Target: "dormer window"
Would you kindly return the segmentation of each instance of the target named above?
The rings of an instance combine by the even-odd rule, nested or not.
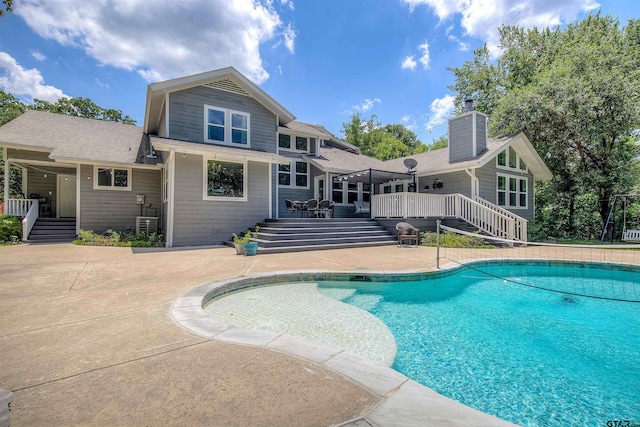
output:
[[[309,142],[310,138],[306,137],[298,136],[294,136],[287,134],[280,133],[278,136],[278,145],[280,150],[304,153],[310,153],[310,144]]]
[[[213,106],[205,105],[205,142],[224,144],[229,145],[250,146],[250,115],[247,113],[235,111]]]

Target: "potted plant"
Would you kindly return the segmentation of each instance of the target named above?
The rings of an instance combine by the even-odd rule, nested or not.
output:
[[[251,256],[256,255],[257,251],[258,243],[256,242],[251,242],[251,240],[256,238],[260,227],[256,227],[255,231],[248,230],[243,236],[239,236],[233,233],[233,240],[237,255],[245,255]]]

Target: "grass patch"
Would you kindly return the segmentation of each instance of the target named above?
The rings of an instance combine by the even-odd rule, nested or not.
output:
[[[101,234],[97,234],[90,230],[80,230],[78,239],[72,242],[77,245],[100,246],[131,247],[164,247],[164,242],[162,236],[156,233],[147,234],[143,232],[141,233],[121,233],[111,229]]]
[[[440,233],[440,246],[450,248],[494,248],[493,245],[486,244],[484,240],[480,238],[448,232]],[[421,245],[436,247],[437,245],[437,233],[431,232],[421,233]]]

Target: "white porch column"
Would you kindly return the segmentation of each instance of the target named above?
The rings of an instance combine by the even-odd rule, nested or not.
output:
[[[10,171],[9,161],[7,155],[7,148],[5,147],[2,154],[4,163],[4,189],[3,187],[4,195],[4,209],[6,213],[8,204],[9,194],[9,184],[10,176],[9,169]]]
[[[81,212],[81,177],[82,179],[81,172],[81,164],[78,163],[76,166],[76,234],[78,235],[80,230]]]
[[[168,175],[168,194],[167,213],[166,211],[167,219],[166,242],[166,247],[173,247],[174,221],[175,195],[175,151],[171,149],[166,165],[164,166]]]

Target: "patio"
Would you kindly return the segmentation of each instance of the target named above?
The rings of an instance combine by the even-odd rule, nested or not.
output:
[[[336,250],[240,257],[229,247],[174,251],[133,251],[129,248],[84,247],[68,244],[0,246],[0,322],[3,326],[0,338],[0,388],[13,391],[12,425],[162,425],[178,422],[183,425],[335,425],[360,417],[379,402],[379,398],[341,375],[322,366],[278,352],[206,339],[180,328],[169,317],[171,303],[187,290],[200,284],[229,277],[290,269],[294,264],[297,270],[425,270],[435,265],[434,248],[421,248],[422,256],[406,257],[407,251],[393,247]]]

